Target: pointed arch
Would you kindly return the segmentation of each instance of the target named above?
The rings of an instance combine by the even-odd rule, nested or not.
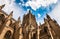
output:
[[[10,30],[8,30],[5,34],[4,39],[11,39],[12,34]]]

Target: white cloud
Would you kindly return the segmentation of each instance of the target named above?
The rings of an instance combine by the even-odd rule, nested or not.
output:
[[[9,5],[9,4],[14,2],[16,0],[0,0],[0,5],[4,4]]]
[[[55,3],[53,4],[57,3],[58,0],[30,0],[32,1],[28,0],[25,4],[25,6],[29,6],[34,10],[35,10],[42,6],[46,7],[47,6],[53,3]]]
[[[44,20],[41,18],[37,20],[37,24],[39,25],[39,23],[42,24],[44,23]]]
[[[38,12],[38,18],[42,17],[41,16]]]
[[[23,3],[24,3],[24,0],[19,0]]]
[[[58,4],[53,11],[48,14],[57,21],[60,26],[60,3],[58,3]]]
[[[5,7],[1,10],[3,10],[8,14],[10,14],[11,11],[13,11],[13,18],[17,19],[20,15],[21,18],[22,20],[23,14],[26,12],[14,2],[16,0],[0,0],[0,5],[6,4],[5,5]]]

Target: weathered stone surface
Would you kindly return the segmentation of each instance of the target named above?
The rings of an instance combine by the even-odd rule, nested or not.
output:
[[[12,18],[12,13],[13,13],[12,11],[10,15],[6,14],[3,10],[1,10],[5,5],[1,5],[3,6],[0,6],[0,39],[60,39],[60,27],[56,21],[50,18],[51,17],[47,14],[45,19],[44,17],[44,24],[41,24],[38,26],[34,15],[32,14],[30,10],[29,9],[29,13],[23,16],[23,20],[21,25],[20,17],[19,16],[18,20],[16,20]]]

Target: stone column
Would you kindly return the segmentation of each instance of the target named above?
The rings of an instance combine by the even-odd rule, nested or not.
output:
[[[29,39],[33,38],[32,37],[32,32],[29,32]]]
[[[23,39],[22,28],[21,26],[20,31],[19,39]]]
[[[39,27],[38,26],[37,33],[37,39],[39,39],[39,33],[40,35],[39,31]]]
[[[41,28],[40,30],[38,26],[37,33],[37,39],[40,39],[40,32]]]

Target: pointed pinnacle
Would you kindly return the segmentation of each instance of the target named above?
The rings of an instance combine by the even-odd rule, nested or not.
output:
[[[9,14],[12,16],[13,16],[13,11]]]
[[[46,19],[47,18],[44,18],[44,22]]]
[[[8,19],[11,19],[13,15],[13,11],[9,14]]]
[[[39,21],[39,26],[41,26],[41,23]]]
[[[29,13],[31,13],[31,10],[29,10]]]
[[[44,22],[48,21],[45,17],[44,19]]]
[[[20,21],[20,17],[18,17],[18,21]]]
[[[47,14],[46,15],[46,16],[49,20],[50,16]]]
[[[4,8],[5,4],[1,6],[0,5],[0,9]]]

